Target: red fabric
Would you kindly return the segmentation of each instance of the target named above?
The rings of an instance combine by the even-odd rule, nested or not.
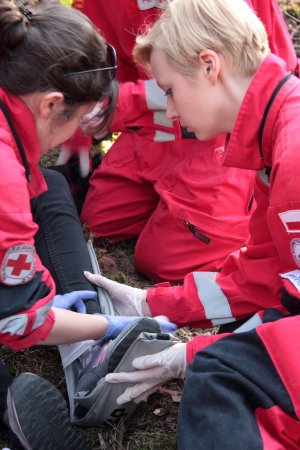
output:
[[[231,333],[222,333],[224,334],[214,335],[201,335],[197,336],[193,339],[192,340],[187,342],[186,357],[187,363],[188,365],[193,361],[195,353],[196,353],[208,346],[229,335]]]
[[[154,281],[182,279],[188,271],[199,269],[206,270],[216,270],[221,268],[224,260],[229,253],[242,246],[248,233],[248,222],[250,215],[247,209],[252,197],[252,174],[246,171],[242,172],[218,166],[213,151],[216,142],[204,143],[194,140],[179,142],[153,143],[134,134],[125,133],[121,136],[102,162],[100,169],[95,171],[90,181],[91,186],[84,206],[81,219],[90,226],[94,234],[115,240],[126,239],[139,235],[135,251],[135,263],[136,269]],[[201,233],[199,238],[195,237],[189,229],[187,223],[193,224]],[[235,205],[234,212],[228,205],[228,198]],[[206,239],[212,239],[208,244]]]
[[[248,207],[252,193],[252,173],[243,173],[217,166],[212,150],[224,141],[220,139],[204,143],[194,140],[181,140],[174,142],[176,132],[172,123],[167,124],[159,95],[165,100],[162,93],[153,92],[153,82],[141,81],[146,77],[132,61],[131,55],[136,35],[145,22],[152,23],[162,10],[157,8],[139,9],[137,0],[127,0],[119,7],[118,2],[83,2],[82,11],[88,15],[104,35],[116,48],[118,56],[118,75],[121,85],[114,130],[123,132],[92,176],[90,182],[91,186],[86,199],[81,218],[83,222],[88,224],[94,234],[114,240],[125,239],[140,235],[136,246],[135,259],[135,269],[152,280],[181,280],[188,271],[200,268],[204,270],[216,270],[221,268],[225,258],[229,253],[242,246],[245,241],[249,217]],[[188,230],[187,221],[197,227],[211,241],[209,245],[196,237]],[[230,203],[235,205],[234,215],[228,209],[227,203],[230,196]],[[128,132],[128,127],[143,127],[135,132]],[[168,2],[160,2],[163,9]],[[165,143],[164,138],[172,139]]]
[[[37,165],[40,158],[40,151],[34,119],[31,112],[20,99],[0,89],[0,98],[10,112],[14,125],[23,145],[30,168],[31,180],[29,184],[25,176],[25,172],[18,149],[9,127],[1,111],[0,131],[1,153],[0,178],[0,215],[1,219],[0,240],[0,266],[2,266],[0,277],[0,290],[3,282],[3,262],[7,251],[15,246],[34,246],[34,237],[38,228],[32,218],[30,199],[45,191],[47,186]],[[22,349],[35,344],[49,333],[53,325],[53,317],[51,312],[48,319],[37,329],[31,333],[30,325],[25,331],[25,335],[21,336],[7,333],[0,335],[0,342],[15,349]],[[55,285],[47,269],[43,267],[39,257],[35,254],[35,273],[43,272],[42,281],[49,289],[49,294],[45,297],[40,299],[30,308],[19,313],[26,314],[30,324],[38,310],[49,303],[49,307],[55,293]],[[24,305],[28,302],[25,293],[24,300]]]
[[[286,388],[292,401],[297,416],[300,417],[300,398],[299,400],[300,382],[299,374],[300,368],[300,342],[298,338],[299,334],[300,320],[300,316],[296,316],[287,318],[274,322],[261,325],[256,329],[268,352],[278,373]]]
[[[0,340],[2,344],[16,351],[24,350],[25,349],[38,344],[42,341],[46,339],[50,333],[54,325],[55,321],[54,311],[50,310],[43,324],[38,328],[33,330],[28,328],[27,334],[24,334],[23,336],[13,335],[9,334],[11,333],[0,334]],[[35,318],[35,313],[34,308],[30,308],[30,309],[26,311],[29,321],[29,325],[32,326],[34,322]]]
[[[140,9],[137,0],[123,0],[121,6],[119,0],[82,0],[80,3],[75,0],[74,7],[77,7],[89,17],[105,38],[109,42],[116,48],[118,57],[118,77],[119,81],[136,81],[139,79],[148,78],[140,67],[137,67],[132,61],[132,49],[134,45],[136,36],[141,29],[147,24],[152,24],[160,14],[167,4],[167,0],[160,0],[161,8]]]
[[[259,297],[266,307],[281,300],[282,280],[279,274],[291,271],[299,268],[299,264],[292,252],[292,243],[300,237],[300,232],[289,233],[284,225],[281,214],[291,210],[296,212],[300,207],[300,190],[296,168],[300,162],[300,156],[298,150],[300,142],[297,119],[294,110],[299,106],[299,80],[293,77],[284,85],[272,106],[265,129],[263,142],[264,156],[264,161],[261,161],[258,146],[253,147],[266,102],[257,102],[257,98],[268,99],[276,86],[286,73],[284,62],[273,56],[268,56],[258,71],[245,97],[232,134],[225,150],[223,163],[230,166],[235,166],[244,168],[263,169],[264,165],[272,167],[270,186],[263,184],[259,177],[256,178],[255,195],[257,206],[249,225],[250,235],[247,245],[247,251],[232,255],[227,260],[219,277],[219,283],[224,293],[236,302],[246,301],[250,302]],[[244,151],[240,152],[241,145]]]
[[[268,449],[285,450],[298,450],[300,442],[300,426],[299,419],[292,418],[288,415],[278,406],[275,406],[269,409],[257,408],[255,414],[257,422],[263,442],[263,449],[268,450]]]

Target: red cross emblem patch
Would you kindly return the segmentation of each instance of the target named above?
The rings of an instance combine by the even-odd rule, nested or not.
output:
[[[34,246],[26,245],[20,245],[9,248],[5,255],[2,263],[1,272],[1,280],[4,284],[9,285],[15,285],[27,283],[29,281],[33,278],[35,271],[35,267],[36,263],[35,258],[36,252]]]

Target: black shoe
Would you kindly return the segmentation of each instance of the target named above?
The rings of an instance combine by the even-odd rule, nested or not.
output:
[[[83,439],[80,434],[74,431],[69,421],[66,403],[62,395],[55,386],[39,376],[29,373],[22,373],[14,379],[8,390],[7,401],[8,418],[9,426],[12,431],[17,437],[25,450],[91,450],[91,448]]]

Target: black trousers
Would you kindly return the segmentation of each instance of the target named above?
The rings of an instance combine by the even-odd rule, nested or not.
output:
[[[85,277],[83,273],[84,270],[92,271],[91,263],[82,229],[74,202],[67,183],[63,175],[55,171],[44,168],[42,171],[48,186],[48,190],[31,201],[33,220],[39,225],[39,229],[35,237],[35,243],[37,252],[43,264],[50,272],[55,282],[58,295],[77,290],[90,290],[94,292],[95,288]],[[6,408],[6,399],[7,389],[13,379],[3,362],[0,361],[0,414],[4,412]],[[98,302],[94,300],[86,300],[87,313],[93,313],[100,312]]]

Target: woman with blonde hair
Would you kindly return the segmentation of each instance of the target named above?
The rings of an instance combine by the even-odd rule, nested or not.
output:
[[[228,256],[220,273],[194,272],[185,277],[183,286],[158,285],[145,291],[114,283],[102,277],[88,275],[90,280],[106,288],[111,294],[120,314],[125,310],[146,315],[165,314],[178,324],[202,328],[240,321],[245,321],[232,335],[199,336],[186,343],[180,343],[156,355],[147,355],[133,361],[136,372],[107,375],[106,380],[113,383],[128,382],[135,383],[119,397],[120,404],[130,399],[141,400],[155,390],[158,385],[174,377],[183,377],[188,367],[179,416],[179,448],[231,450],[238,448],[256,450],[264,448],[297,449],[300,441],[299,411],[300,403],[298,382],[300,348],[298,342],[300,294],[300,188],[298,178],[300,136],[299,131],[300,81],[287,71],[285,62],[270,52],[265,29],[260,21],[243,0],[173,0],[156,24],[144,35],[138,38],[134,54],[137,62],[150,70],[167,97],[167,117],[178,120],[202,141],[223,133],[227,134],[226,144],[214,151],[219,164],[256,171],[254,194],[256,208],[250,220],[250,233],[246,247]]]

